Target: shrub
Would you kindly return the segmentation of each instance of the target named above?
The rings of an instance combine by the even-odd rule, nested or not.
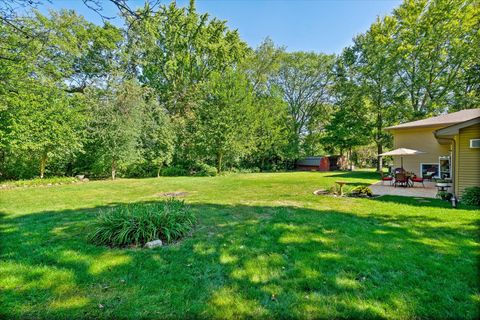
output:
[[[217,174],[217,170],[215,167],[202,163],[201,163],[196,166],[194,175],[197,176],[216,176]]]
[[[480,206],[480,187],[470,187],[465,189],[463,194],[461,198],[462,202],[468,205],[479,206]]]
[[[372,197],[373,195],[373,194],[370,188],[365,186],[358,186],[354,188],[349,192],[350,197],[351,196],[358,197]]]
[[[188,175],[188,171],[182,167],[178,166],[170,166],[172,167],[167,167],[162,169],[161,171],[161,175],[164,176],[186,176]]]
[[[326,189],[327,193],[329,194],[336,195],[338,193],[337,188],[335,185],[332,186]]]
[[[168,243],[179,239],[186,235],[193,227],[196,221],[195,216],[184,202],[172,198],[166,201],[146,204],[128,204],[103,210],[90,227],[93,228],[88,235],[89,241],[98,245],[105,245],[115,247],[123,247],[131,245],[139,246],[143,245],[147,242],[158,239]]]
[[[38,178],[27,180],[6,181],[0,182],[0,187],[3,188],[28,187],[43,186],[48,185],[63,184],[67,184],[79,182],[78,178],[72,177],[50,177],[42,179]]]
[[[453,194],[449,192],[445,191],[440,191],[437,193],[437,197],[443,200],[450,201],[453,196]]]
[[[333,184],[331,187],[327,188],[327,190],[328,194],[335,195],[340,195],[340,186],[336,184]],[[342,195],[346,195],[351,193],[350,192],[352,189],[352,187],[347,185],[343,185],[341,189],[342,189]]]

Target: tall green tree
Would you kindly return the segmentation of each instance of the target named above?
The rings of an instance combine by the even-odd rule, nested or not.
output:
[[[196,162],[201,156],[190,137],[195,127],[196,118],[196,109],[203,97],[202,87],[209,79],[211,74],[239,66],[249,50],[247,45],[241,40],[237,31],[228,29],[225,21],[210,18],[208,14],[199,14],[196,10],[194,1],[190,1],[189,7],[185,8],[177,6],[175,2],[160,6],[157,12],[138,22],[133,24],[128,35],[129,70],[135,73],[144,85],[153,89],[161,105],[169,114],[176,135],[175,158],[177,162],[190,163]]]
[[[275,78],[275,85],[282,90],[283,96],[288,106],[290,121],[290,127],[295,139],[297,154],[300,150],[301,144],[305,137],[315,132],[319,127],[323,125],[329,112],[330,101],[329,90],[332,81],[331,70],[335,58],[331,55],[301,52],[283,53],[278,75]]]
[[[132,58],[139,65],[137,69],[139,77],[143,83],[155,89],[160,100],[171,114],[181,116],[189,112],[196,104],[199,85],[207,79],[212,72],[220,72],[228,67],[233,67],[243,58],[247,50],[246,44],[241,40],[237,31],[228,29],[225,21],[210,18],[208,14],[200,14],[196,11],[194,1],[190,1],[188,8],[178,7],[174,1],[169,5],[162,5],[157,12],[134,26],[129,34],[129,48]]]
[[[392,36],[393,42],[393,53],[395,57],[396,76],[407,97],[406,102],[410,110],[410,118],[415,119],[446,111],[449,96],[456,92],[457,80],[461,75],[465,65],[471,64],[472,53],[471,46],[478,44],[479,6],[474,1],[466,0],[406,0],[401,6],[394,11],[395,32]],[[472,70],[468,66],[466,70]]]
[[[38,85],[32,83],[29,89],[10,94],[6,101],[8,105],[8,109],[2,118],[3,123],[7,122],[8,126],[2,135],[4,151],[19,161],[29,159],[38,164],[38,172],[40,179],[44,177],[49,160],[69,157],[73,154],[82,150],[83,142],[83,130],[82,123],[84,118],[82,114],[82,106],[74,96],[70,97],[54,86]]]
[[[103,90],[95,90],[91,95],[90,99],[92,116],[90,126],[90,135],[94,142],[94,147],[97,153],[99,164],[105,168],[109,168],[112,180],[116,178],[117,170],[124,167],[129,163],[137,159],[139,155],[139,150],[145,106],[145,91],[138,83],[133,80],[125,81],[118,80],[109,84],[107,88]]]
[[[142,128],[141,142],[142,154],[142,159],[153,166],[156,170],[157,177],[159,177],[163,166],[170,164],[173,159],[173,156],[175,144],[175,138],[174,129],[170,119],[166,112],[156,100],[154,96],[147,97]]]
[[[392,54],[393,41],[396,23],[393,18],[388,16],[382,19],[378,19],[365,34],[360,35],[355,38],[353,47],[344,51],[343,57],[346,67],[351,69],[354,78],[366,103],[364,103],[362,108],[363,112],[370,115],[370,122],[373,129],[371,133],[371,137],[377,148],[377,154],[383,153],[384,146],[388,145],[390,141],[390,136],[385,132],[384,128],[391,125],[404,118],[408,110],[404,110],[405,94],[403,94],[402,89],[398,84],[395,77],[395,60]],[[380,171],[382,167],[382,157],[378,155],[377,162],[377,170]]]
[[[118,45],[123,38],[120,30],[108,24],[100,26],[90,23],[72,11],[50,11],[49,17],[35,11],[31,17],[13,17],[15,23],[4,23],[0,24],[0,115],[0,127],[2,151],[1,162],[8,163],[15,160],[6,158],[16,156],[11,150],[27,150],[33,155],[41,151],[39,167],[40,177],[44,176],[47,165],[53,161],[66,164],[67,159],[75,159],[75,154],[82,151],[80,136],[85,136],[85,127],[79,134],[79,124],[83,123],[87,115],[79,102],[83,100],[80,94],[88,86],[99,86],[107,78],[112,70],[111,66],[116,63],[116,54]],[[25,172],[34,172],[26,168],[21,176],[30,177]],[[29,162],[23,156],[24,164]],[[29,114],[32,119],[25,119]]]
[[[273,81],[278,74],[284,49],[276,46],[271,39],[267,38],[259,47],[250,53],[244,64],[243,68],[250,81],[253,92],[253,106],[255,117],[250,126],[255,135],[254,140],[254,147],[248,159],[248,164],[258,166],[261,170],[273,168],[277,162],[281,163],[288,159],[292,156],[289,149],[292,136],[289,130],[289,124],[288,107],[283,98],[282,92]]]
[[[211,74],[209,81],[203,87],[204,96],[203,100],[196,110],[195,140],[197,152],[207,158],[214,159],[218,174],[223,170],[226,160],[231,162],[237,160],[248,153],[253,144],[253,135],[250,126],[253,122],[254,116],[252,108],[252,91],[249,83],[246,77],[241,73],[231,69],[228,69],[221,73],[217,72]]]
[[[90,22],[86,21],[84,17],[80,16],[74,11],[62,10],[58,11],[50,11],[48,17],[37,12],[32,22],[37,31],[47,35],[47,43],[39,53],[36,64],[37,68],[36,73],[48,78],[55,82],[67,92],[76,92],[83,93],[86,88],[100,85],[115,71],[119,63],[119,52],[124,40],[121,30],[107,22],[102,26],[98,26]]]
[[[327,150],[334,152],[338,152],[342,156],[346,153],[349,160],[351,159],[353,149],[359,146],[368,144],[371,138],[371,131],[369,113],[364,111],[368,108],[368,103],[363,95],[362,88],[357,81],[357,70],[351,66],[355,64],[355,51],[351,48],[346,48],[336,62],[334,68],[334,85],[331,91],[334,95],[334,111],[324,128],[321,140]]]

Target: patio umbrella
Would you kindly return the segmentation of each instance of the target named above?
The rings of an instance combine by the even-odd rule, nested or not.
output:
[[[394,150],[380,154],[380,156],[401,156],[401,167],[403,170],[403,156],[410,156],[415,155],[424,154],[425,152],[417,150],[404,148],[399,148]]]

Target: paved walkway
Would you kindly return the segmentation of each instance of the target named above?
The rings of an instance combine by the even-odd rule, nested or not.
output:
[[[413,187],[395,187],[391,185],[386,181],[384,182],[380,181],[376,183],[371,185],[370,188],[374,195],[388,195],[405,196],[416,197],[435,198],[437,193],[437,189],[434,182],[424,182],[425,186],[424,188],[421,184],[417,184]]]

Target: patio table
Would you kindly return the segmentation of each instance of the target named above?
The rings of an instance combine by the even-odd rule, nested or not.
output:
[[[413,187],[414,184],[411,178],[414,176],[414,173],[409,172],[405,172],[406,183],[401,185],[403,187]]]

